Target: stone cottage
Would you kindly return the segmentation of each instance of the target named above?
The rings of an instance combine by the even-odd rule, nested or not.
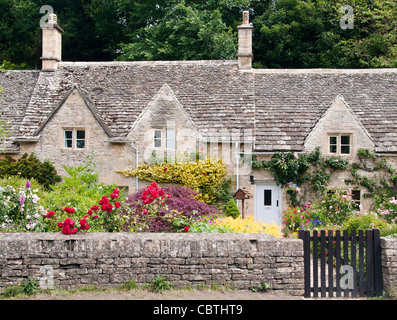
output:
[[[95,154],[101,182],[127,187],[131,193],[146,183],[115,172],[145,162],[154,153],[162,155],[184,154],[202,150],[209,156],[223,158],[238,188],[245,188],[254,196],[244,202],[245,213],[267,222],[273,220],[280,223],[282,210],[288,205],[285,195],[269,173],[262,171],[253,171],[240,161],[240,154],[256,155],[269,159],[276,151],[310,152],[319,146],[323,155],[337,155],[353,161],[359,148],[368,148],[379,156],[389,158],[396,165],[397,145],[397,69],[357,70],[312,69],[296,70],[252,69],[252,26],[249,22],[248,13],[244,11],[242,25],[238,27],[239,46],[236,60],[230,61],[83,62],[63,62],[61,58],[61,39],[63,30],[58,26],[55,15],[51,15],[48,24],[43,27],[43,70],[9,71],[0,74],[0,83],[5,90],[0,99],[1,118],[7,122],[12,135],[5,143],[5,154],[17,158],[23,154],[34,152],[40,159],[49,159],[56,167],[59,173],[63,173],[62,164],[71,165],[81,164],[87,155]],[[342,177],[338,176],[330,185],[338,186]]]

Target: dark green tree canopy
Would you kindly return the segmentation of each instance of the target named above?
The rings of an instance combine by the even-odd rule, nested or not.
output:
[[[40,68],[41,45],[40,8],[44,5],[51,5],[58,16],[58,22],[65,31],[63,35],[63,61],[157,60],[234,59],[237,49],[237,27],[241,22],[241,10],[249,10],[254,28],[253,46],[255,67],[270,68],[372,68],[397,66],[397,0],[185,0],[33,0],[0,0],[0,62],[5,59],[7,68]],[[352,28],[341,28],[341,19],[345,19],[346,12],[342,10],[342,6],[349,6],[353,9]]]

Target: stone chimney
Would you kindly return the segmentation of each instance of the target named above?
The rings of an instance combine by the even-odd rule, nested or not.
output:
[[[247,11],[243,11],[243,21],[242,25],[238,26],[238,51],[237,55],[239,70],[251,70],[252,66],[253,55],[252,50],[252,41],[253,27],[249,21],[249,11],[245,10]]]
[[[56,71],[57,63],[61,61],[62,57],[62,33],[64,32],[61,27],[57,23],[57,17],[54,13],[49,15],[48,23],[41,26],[43,31],[42,36],[42,71]]]

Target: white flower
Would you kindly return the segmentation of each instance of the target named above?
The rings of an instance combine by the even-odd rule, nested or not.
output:
[[[28,215],[27,214],[26,219],[30,219],[31,217],[32,216]]]

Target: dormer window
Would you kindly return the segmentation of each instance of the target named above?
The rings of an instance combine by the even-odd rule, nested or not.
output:
[[[154,137],[153,141],[154,145],[154,148],[163,148],[165,145],[165,149],[175,150],[175,129],[155,129],[153,138]]]
[[[351,154],[351,135],[347,134],[332,134],[330,135],[329,136],[329,152],[330,154],[339,155],[347,155]]]
[[[71,149],[84,149],[85,147],[86,139],[85,134],[85,130],[66,129],[65,131],[64,129],[64,148]]]

